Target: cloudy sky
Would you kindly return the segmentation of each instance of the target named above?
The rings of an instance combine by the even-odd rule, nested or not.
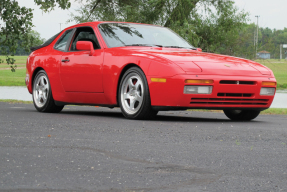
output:
[[[268,27],[272,29],[276,28],[277,29],[282,29],[287,28],[287,20],[286,22],[287,14],[287,1],[285,0],[235,0],[237,7],[246,11],[250,12],[250,22],[256,22],[255,15],[260,15],[259,22],[259,27]],[[42,38],[48,39],[49,38],[60,31],[60,22],[62,30],[63,29],[76,23],[67,23],[70,13],[77,9],[77,4],[73,3],[71,8],[68,10],[63,11],[63,10],[57,8],[53,11],[49,13],[43,13],[35,4],[33,0],[17,0],[21,6],[25,6],[34,9],[34,14],[33,23],[35,26],[33,29],[40,33]]]

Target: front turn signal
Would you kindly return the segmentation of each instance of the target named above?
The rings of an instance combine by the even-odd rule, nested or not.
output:
[[[151,78],[151,81],[154,82],[160,82],[165,83],[166,81],[166,79],[162,78]]]
[[[215,82],[212,80],[185,80],[185,83],[192,84],[212,84]]]
[[[276,86],[278,84],[275,82],[262,82],[262,86]]]

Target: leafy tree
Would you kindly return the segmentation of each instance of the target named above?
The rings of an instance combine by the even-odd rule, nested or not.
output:
[[[30,46],[37,46],[43,44],[45,40],[41,38],[39,33],[35,31],[31,30],[28,34],[30,40],[31,38],[31,42]],[[17,43],[18,45],[14,53],[16,54],[14,55],[28,55],[30,52],[30,50],[25,47],[20,46],[23,44],[24,39],[25,38],[21,36]],[[0,49],[6,49],[6,52],[9,52],[9,47],[0,45]],[[14,65],[13,67],[15,68],[16,66]],[[4,39],[4,37],[1,38]]]
[[[2,24],[0,30],[0,55],[7,55],[6,59],[7,63],[11,67],[11,71],[14,72],[16,67],[14,64],[15,60],[8,55],[14,55],[16,51],[18,46],[23,47],[28,51],[29,47],[35,44],[35,33],[33,36],[32,27],[33,27],[32,20],[33,17],[32,8],[20,7],[17,1],[13,0],[1,0],[0,7],[0,21],[5,24]],[[68,0],[34,0],[35,3],[40,6],[41,9],[45,11],[49,11],[56,7],[57,5],[63,9],[69,8],[71,4]],[[3,63],[4,61],[0,59],[0,63]]]
[[[222,48],[224,47],[224,53],[228,53],[233,49],[235,42],[238,37],[238,31],[244,27],[248,14],[243,11],[239,11],[234,5],[234,2],[230,0],[86,0],[84,4],[81,0],[75,0],[83,3],[77,11],[77,14],[71,14],[70,21],[75,21],[78,23],[96,20],[120,21],[144,23],[154,24],[171,28],[192,44],[200,47],[209,52],[222,52]]]
[[[267,27],[268,28],[259,28],[258,39],[258,52],[262,51],[266,51],[270,52],[271,56],[271,58],[279,58],[280,56],[280,44],[287,44],[287,28],[286,28],[282,30],[277,30],[275,29],[273,30]],[[257,26],[253,23],[251,24],[245,24],[243,28],[239,31],[238,38],[237,38],[233,47],[234,51],[232,54],[239,57],[242,57],[250,59],[255,59],[255,47],[254,43],[255,39],[255,35],[257,32]],[[287,56],[286,50],[283,50],[283,56]]]
[[[254,24],[245,24],[243,28],[239,31],[237,41],[236,39],[235,44],[233,50],[234,50],[233,55],[239,57],[247,58],[250,59],[254,59],[255,57],[255,49],[254,38],[254,34],[256,29],[256,25]]]
[[[33,44],[30,46],[37,46],[42,44],[46,41],[45,40],[44,38],[41,38],[41,36],[39,32],[32,30],[31,30],[28,35],[30,35],[32,39],[33,37],[34,39]]]

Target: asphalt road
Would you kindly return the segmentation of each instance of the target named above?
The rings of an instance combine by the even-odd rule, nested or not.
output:
[[[261,115],[256,120],[249,122],[231,122],[221,113],[197,112],[161,112],[155,121],[138,121],[125,119],[118,109],[88,107],[66,106],[60,114],[48,114],[36,112],[33,105],[0,103],[0,191],[41,191],[91,191],[114,192],[125,191],[129,192],[162,191],[180,191],[184,192],[195,191],[287,191],[287,116],[273,115]]]

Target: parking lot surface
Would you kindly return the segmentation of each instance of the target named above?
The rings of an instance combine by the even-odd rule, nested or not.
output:
[[[261,115],[253,121],[247,122],[232,122],[222,113],[179,111],[160,112],[156,119],[147,121],[125,119],[118,109],[75,106],[66,106],[62,112],[57,114],[38,113],[32,104],[18,104],[0,103],[0,191],[93,191],[114,192],[125,191],[129,192],[162,191],[180,191],[184,192],[195,191],[287,191],[287,116],[279,115]]]

